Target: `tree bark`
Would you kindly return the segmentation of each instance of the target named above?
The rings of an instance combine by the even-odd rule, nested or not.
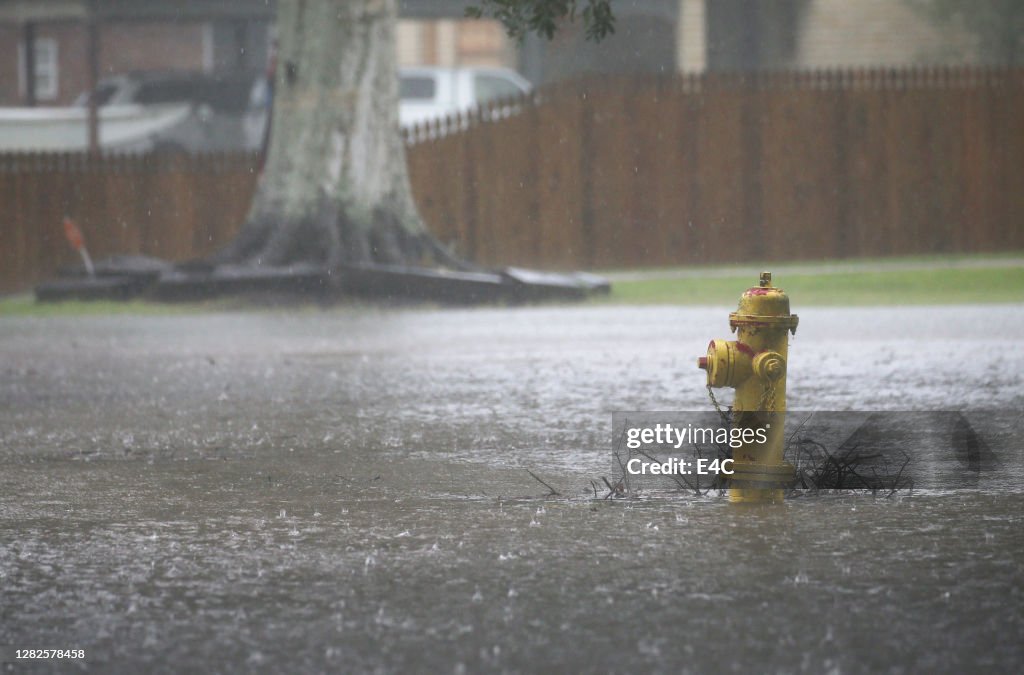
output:
[[[397,20],[396,0],[278,0],[278,57],[275,78],[271,137],[266,162],[247,221],[233,242],[212,257],[211,262],[274,266],[306,261],[334,268],[347,263],[422,263],[429,259],[438,264],[462,268],[468,266],[451,255],[427,231],[417,211],[412,194],[398,117],[398,84],[395,36]]]

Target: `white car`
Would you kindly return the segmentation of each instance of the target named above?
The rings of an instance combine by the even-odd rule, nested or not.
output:
[[[80,107],[26,107],[22,108],[0,108],[0,152],[80,152],[88,149],[88,110]],[[189,105],[164,105],[146,106],[134,104],[105,106],[98,110],[99,141],[102,149],[122,151],[145,151],[153,148],[155,139],[178,127],[187,120],[191,112]]]
[[[163,149],[187,152],[232,151],[255,151],[261,149],[266,112],[254,106],[251,101],[254,78],[250,76],[212,75],[195,72],[151,71],[111,76],[101,80],[95,91],[101,117],[101,145],[110,147],[103,137],[105,129],[102,119],[107,110],[130,106],[157,109],[170,106],[185,107],[187,114],[183,120],[149,135],[148,143],[134,149]],[[88,103],[89,93],[85,91],[72,106],[84,110]],[[254,129],[248,129],[249,118],[254,118]]]
[[[213,77],[199,73],[177,72],[140,72],[108,77],[99,81],[95,94],[98,107],[98,127],[100,148],[107,151],[142,152],[154,150],[189,152],[260,150],[267,113],[250,106],[251,77]],[[83,93],[71,107],[0,108],[0,151],[82,151],[88,148],[88,93]]]
[[[526,94],[532,90],[530,83],[516,72],[507,69],[493,68],[469,68],[411,67],[400,69],[400,104],[399,115],[401,126],[408,127],[429,120],[468,110],[493,100]]]

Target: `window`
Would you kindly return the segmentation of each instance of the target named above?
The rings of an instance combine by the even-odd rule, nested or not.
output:
[[[501,98],[506,98],[522,94],[523,90],[515,82],[496,75],[477,74],[474,79],[476,100],[478,104]]]
[[[402,76],[400,80],[400,100],[434,100],[436,90],[434,78],[426,76]]]
[[[35,96],[37,100],[53,100],[57,98],[59,90],[58,73],[58,44],[55,38],[35,38],[34,43],[34,69]],[[25,72],[25,63],[24,44],[22,44],[19,54],[19,80],[20,88],[23,94],[27,93],[27,88],[24,76]]]

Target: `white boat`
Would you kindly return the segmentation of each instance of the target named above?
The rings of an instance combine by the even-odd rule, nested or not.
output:
[[[0,108],[0,152],[11,151],[33,152],[38,151],[83,151],[88,149],[88,109],[83,107],[22,107],[18,108]],[[129,104],[104,106],[99,109],[99,145],[105,150],[146,150],[151,147],[153,137],[184,121],[190,114],[191,106],[187,104],[153,105],[139,105]]]

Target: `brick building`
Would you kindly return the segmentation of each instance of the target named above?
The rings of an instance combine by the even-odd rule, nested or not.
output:
[[[400,0],[401,19],[398,31],[398,55],[401,65],[481,65],[515,67],[536,83],[561,79],[585,72],[658,72],[861,66],[901,66],[926,63],[976,63],[984,61],[976,36],[956,25],[933,22],[914,6],[926,0],[628,0],[616,1],[617,32],[600,46],[585,42],[579,24],[564,26],[551,43],[531,36],[520,49],[513,45],[496,22],[460,20],[467,0]],[[87,87],[85,7],[95,6],[103,17],[98,26],[98,68],[101,75],[136,70],[168,69],[212,72],[239,71],[255,73],[264,70],[271,38],[274,13],[273,0],[178,0],[172,3],[155,0],[0,0],[0,105],[26,105],[29,93],[26,83],[26,39],[33,42],[35,101],[41,104],[66,105]]]
[[[497,21],[444,19],[438,20],[400,19],[397,34],[399,64],[404,66],[421,65],[435,65],[448,67],[465,66],[483,66],[516,68],[516,52],[514,44],[506,35],[501,25]]]
[[[108,12],[97,25],[97,57],[100,76],[134,71],[159,70],[260,73],[264,71],[273,35],[273,6],[260,0],[223,0],[219,2],[192,1],[162,9],[153,1],[98,3],[99,10]],[[87,1],[69,2],[62,0],[0,0],[0,106],[28,105],[29,93],[26,81],[25,42],[33,42],[35,102],[41,105],[67,105],[88,87],[87,33],[84,10]],[[516,52],[498,22],[460,20],[453,18],[427,19],[401,19],[397,33],[399,62],[403,65],[478,65],[515,67]]]
[[[937,22],[924,9],[928,0],[778,0],[769,3],[755,0],[682,0],[680,30],[680,67],[684,70],[737,70],[793,68],[797,69],[860,66],[898,66],[976,63],[984,62],[976,37],[957,24]]]
[[[99,27],[99,62],[101,75],[137,70],[171,69],[178,70],[211,71],[214,66],[211,24],[190,22],[178,24],[120,22]],[[88,87],[85,31],[79,22],[60,21],[51,23],[41,23],[34,27],[36,101],[43,105],[66,105]],[[24,105],[28,103],[25,70],[25,41],[22,30],[18,26],[4,25],[0,27],[0,105]]]
[[[939,21],[927,11],[929,0],[613,0],[617,19],[616,33],[599,46],[586,42],[580,25],[564,26],[551,42],[530,36],[520,51],[519,69],[534,82],[552,81],[587,72],[649,73],[831,68],[844,67],[900,67],[929,64],[978,64],[999,62],[978,35],[967,30],[961,21]],[[999,12],[1015,12],[1013,27],[1024,20],[1024,2],[1017,8],[995,0],[963,0],[964,11],[998,21]],[[1017,64],[1024,58],[1024,36],[1018,41]]]

